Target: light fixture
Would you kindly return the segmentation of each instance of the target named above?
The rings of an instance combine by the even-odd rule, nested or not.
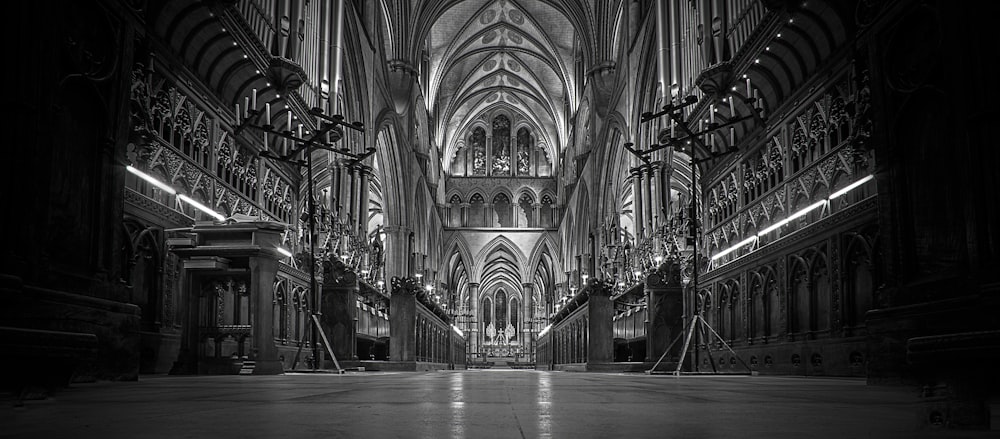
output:
[[[658,264],[662,262],[663,260],[663,256],[659,255],[658,254],[655,258],[654,256],[654,261]]]
[[[425,289],[429,292],[433,290],[434,289],[433,285],[427,284],[429,285],[425,285]],[[438,297],[440,296],[436,296],[434,297]]]
[[[192,205],[192,206],[213,217],[219,221],[224,221],[225,217],[204,205],[189,197],[183,194],[178,194],[177,196],[180,200]]]
[[[293,255],[291,252],[286,249],[282,247],[276,247],[276,249],[278,252],[286,257],[292,257]]]
[[[173,188],[153,177],[129,165],[125,167],[128,171],[159,188],[164,191],[172,195],[177,193]]]
[[[832,200],[839,197],[860,186],[868,181],[873,179],[875,177],[872,175],[868,175],[835,192],[829,196],[829,199]]]
[[[455,332],[457,334],[461,337],[464,337],[464,333],[457,327],[453,324],[451,324],[451,327]]]
[[[803,216],[816,209],[826,204],[827,202],[844,195],[854,189],[873,179],[874,175],[867,175],[835,192],[825,199],[816,202],[798,211],[786,218],[773,224],[757,233],[757,234],[746,239],[735,245],[728,248],[713,256],[712,259],[715,260],[733,251],[758,239],[798,218]]]
[[[423,274],[421,273],[416,273],[415,272],[414,277],[418,278],[418,279],[423,277]]]
[[[640,271],[634,271],[634,273],[633,273],[636,277],[640,277],[642,276],[642,272]]]

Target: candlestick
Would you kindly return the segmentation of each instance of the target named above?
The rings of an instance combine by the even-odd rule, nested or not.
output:
[[[287,125],[286,123],[287,130],[290,134],[292,131],[292,114],[290,110],[287,114]]]
[[[754,88],[753,92],[754,104],[754,108],[757,109],[762,108],[761,105],[759,98],[758,90]]]
[[[731,95],[728,97],[728,101],[730,109],[730,118],[735,118],[736,116],[734,105],[733,97]]]
[[[255,89],[252,89],[252,107],[255,111],[257,107],[257,89],[253,88]]]
[[[249,116],[249,110],[250,102],[248,97],[244,97],[244,118],[250,117]]]
[[[752,95],[751,82],[750,78],[747,75],[746,80],[746,96],[749,97]]]
[[[270,103],[266,103],[265,105],[266,121],[265,125],[269,126],[270,124],[271,126],[271,116]]]
[[[730,135],[730,140],[733,146],[737,145],[736,144],[735,129],[735,127],[731,126],[729,127]]]
[[[303,126],[301,123],[298,127],[297,134],[298,134],[298,138],[303,138]]]
[[[711,104],[710,107],[710,123],[713,124],[715,123],[715,110],[716,112],[715,104]]]
[[[237,104],[235,104],[235,122],[238,126],[240,123],[241,116],[240,111],[240,106],[237,102]]]
[[[267,132],[264,132],[263,134],[263,138],[264,150],[267,151],[268,149],[268,136]]]

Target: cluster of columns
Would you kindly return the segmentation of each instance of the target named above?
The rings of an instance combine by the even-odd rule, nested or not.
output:
[[[654,162],[630,169],[630,176],[633,187],[633,216],[635,220],[635,235],[640,238],[652,235],[661,226],[667,224],[667,214],[670,210],[670,181],[672,168],[663,162]]]
[[[339,222],[348,225],[350,231],[364,237],[368,235],[370,181],[373,174],[373,167],[362,164],[352,163],[342,160],[335,160],[330,163],[331,181],[330,211]]]

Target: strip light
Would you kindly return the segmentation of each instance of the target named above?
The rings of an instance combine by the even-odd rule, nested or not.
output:
[[[189,197],[183,194],[178,194],[177,196],[180,200],[192,205],[192,206],[215,218],[219,221],[224,221],[225,217],[204,205]]]
[[[550,324],[545,327],[538,333],[538,337],[544,336],[550,329],[551,328],[551,324]]]
[[[832,200],[841,196],[856,188],[861,185],[874,178],[873,174],[862,178],[830,195],[828,199]]]
[[[276,250],[281,254],[287,257],[292,257],[293,255],[290,251],[282,247],[276,247]]]
[[[457,327],[453,324],[452,323],[451,327],[459,336],[464,337],[464,333]]]
[[[744,246],[753,242],[763,236],[816,209],[823,206],[830,201],[844,195],[852,190],[873,179],[874,175],[868,175],[835,192],[825,199],[816,202],[800,210],[788,217],[766,228],[755,235],[748,238],[722,251],[711,258],[713,260],[718,259]]]
[[[128,171],[165,191],[172,195],[177,192],[171,187],[151,176],[129,165],[125,167]]]

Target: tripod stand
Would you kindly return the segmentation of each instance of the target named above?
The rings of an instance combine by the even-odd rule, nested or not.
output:
[[[656,369],[670,351],[673,346],[684,336],[684,343],[675,370],[671,373],[676,376],[679,376],[693,336],[697,327],[701,335],[706,341],[706,350],[713,373],[718,374],[720,373],[717,368],[710,348],[711,344],[706,330],[711,332],[734,357],[736,357],[752,376],[758,374],[750,368],[746,363],[712,327],[704,318],[701,313],[695,313],[686,332],[679,333],[665,350],[651,369],[646,371],[646,375],[655,373]],[[693,368],[697,372],[698,365],[693,363]],[[696,353],[698,348],[696,342],[695,347]]]

